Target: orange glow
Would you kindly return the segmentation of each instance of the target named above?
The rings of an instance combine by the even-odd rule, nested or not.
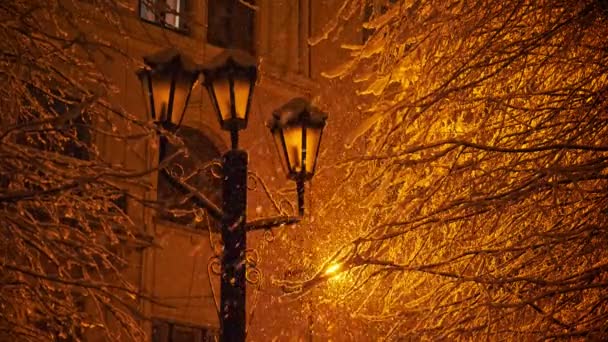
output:
[[[329,265],[325,271],[325,275],[332,276],[338,275],[337,274],[337,272],[341,270],[342,265],[338,263],[333,264]]]

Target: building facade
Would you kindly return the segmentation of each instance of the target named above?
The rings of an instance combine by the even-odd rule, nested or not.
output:
[[[120,51],[110,60],[100,60],[103,71],[120,89],[112,100],[119,107],[142,118],[148,117],[137,72],[143,57],[171,47],[191,57],[196,63],[203,64],[229,47],[245,50],[256,56],[259,62],[258,79],[247,129],[241,132],[241,146],[249,152],[249,169],[274,188],[289,186],[279,162],[271,136],[265,124],[272,112],[293,97],[313,98],[319,90],[322,70],[331,65],[334,58],[329,48],[332,44],[310,47],[307,39],[322,29],[340,1],[295,0],[131,0],[129,8],[121,11],[121,27],[95,27],[96,32]],[[125,271],[127,278],[155,301],[141,300],[140,309],[151,320],[141,321],[153,342],[211,341],[219,332],[217,308],[219,301],[218,257],[221,251],[217,224],[202,212],[196,212],[192,198],[178,204],[183,195],[161,172],[152,172],[147,180],[149,188],[129,187],[128,191],[147,201],[160,203],[165,210],[154,210],[135,201],[128,201],[126,211],[146,235],[153,237],[154,246],[125,252],[131,266]],[[221,131],[206,90],[199,85],[193,89],[179,133],[190,151],[189,155],[177,160],[178,167],[168,172],[187,172],[203,165],[211,165],[189,179],[190,183],[220,205],[220,181],[213,176],[213,160],[217,160],[229,147],[229,135]],[[170,142],[160,148],[158,138],[130,145],[108,138],[99,142],[101,151],[110,160],[136,170],[156,169],[159,159],[159,150],[164,149],[165,154],[173,152]],[[247,217],[251,219],[278,214],[260,187],[249,192]],[[333,112],[332,121],[338,120]]]

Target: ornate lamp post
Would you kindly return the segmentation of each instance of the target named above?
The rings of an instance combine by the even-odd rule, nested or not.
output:
[[[297,182],[299,217],[283,216],[246,222],[247,192],[247,171],[248,153],[238,147],[238,132],[246,128],[257,74],[256,60],[242,51],[228,50],[218,56],[203,68],[204,81],[222,129],[230,132],[231,148],[222,157],[223,187],[222,209],[218,208],[205,198],[199,202],[212,216],[221,219],[224,248],[222,258],[220,317],[221,341],[244,341],[246,336],[246,269],[245,256],[247,231],[296,223],[304,213],[304,182],[313,177],[321,138],[327,116],[301,98],[294,99],[274,112],[268,124],[275,139],[276,146],[289,178]],[[166,52],[144,59],[148,67],[138,73],[147,94],[149,112],[153,119],[163,126],[176,127],[182,122],[189,95],[199,73],[198,67],[179,54]]]

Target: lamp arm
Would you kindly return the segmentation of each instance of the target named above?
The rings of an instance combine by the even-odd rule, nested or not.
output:
[[[164,175],[168,177],[191,195],[195,198],[197,203],[202,207],[207,210],[210,216],[217,220],[221,220],[223,216],[223,211],[208,198],[198,190],[194,187],[186,183],[181,181],[175,177],[165,170],[163,170]]]
[[[282,215],[274,216],[266,218],[257,219],[246,223],[246,230],[249,231],[264,229],[268,229],[286,225],[291,225],[299,223],[302,219],[304,212],[304,178],[302,178],[297,182],[298,204],[298,216]],[[265,193],[272,202],[277,210],[282,211],[270,195],[270,192],[265,183],[261,180],[259,176],[252,172],[249,172],[249,176],[253,181],[253,185],[251,189],[255,189],[257,182],[261,184]]]
[[[263,193],[271,202],[273,207],[278,214],[277,216],[287,216],[286,211],[282,209],[282,205],[274,198],[268,186],[262,179],[259,175],[252,171],[248,171],[248,190],[252,191],[257,189],[258,185],[262,187]],[[293,205],[289,202],[290,207],[293,209]],[[288,201],[282,198],[280,201]]]
[[[274,217],[258,219],[246,223],[246,230],[249,231],[273,228],[286,225],[290,225],[298,223],[301,221],[301,217],[293,216],[276,216]]]

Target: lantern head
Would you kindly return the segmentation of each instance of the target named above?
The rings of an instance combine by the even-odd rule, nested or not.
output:
[[[175,127],[181,124],[190,95],[200,73],[200,68],[189,58],[178,52],[174,49],[170,48],[148,57],[144,57],[144,61],[146,66],[137,72],[138,76],[141,80],[146,100],[146,104],[149,114],[153,120],[167,126]]]
[[[255,58],[244,51],[236,50],[226,50],[216,57],[208,64],[203,68],[204,82],[219,120],[222,129],[232,131],[237,131],[246,128],[252,99],[254,86],[257,78],[257,62]]]
[[[300,98],[295,98],[274,112],[272,118],[268,123],[284,168],[286,170],[288,178],[295,180],[309,180],[314,174],[323,130],[326,124],[327,114],[312,106],[306,99]]]

